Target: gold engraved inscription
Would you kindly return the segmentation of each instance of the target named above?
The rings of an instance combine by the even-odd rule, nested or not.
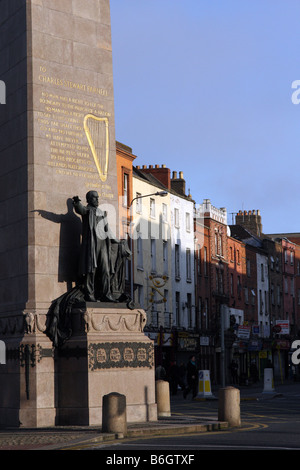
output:
[[[111,186],[107,183],[109,156],[109,120],[112,114],[107,111],[102,103],[96,101],[100,97],[104,98],[108,96],[107,90],[93,86],[57,77],[47,76],[45,67],[40,67],[41,72],[38,77],[41,84],[46,84],[47,88],[41,90],[39,97],[39,109],[36,113],[36,119],[38,135],[48,142],[50,153],[46,164],[59,175],[69,177],[81,177],[87,189],[97,189],[99,196],[108,199],[113,199],[115,195]],[[96,122],[103,126],[102,136],[104,136],[102,145],[104,152],[100,150],[99,143],[86,129],[89,123],[88,116],[92,116]],[[71,90],[84,93],[86,95],[70,96]],[[64,90],[69,89],[68,95],[64,97]]]
[[[49,76],[41,74],[38,76],[40,82],[45,84],[52,85],[59,87],[73,89],[86,92],[91,93],[102,96],[108,96],[108,91],[102,88],[89,85],[90,84],[77,83],[67,79],[63,79],[56,77]],[[46,69],[40,71],[46,71]]]

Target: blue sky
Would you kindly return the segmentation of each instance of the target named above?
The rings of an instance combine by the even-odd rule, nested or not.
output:
[[[227,207],[228,223],[233,222],[230,213],[242,210],[260,209],[264,233],[300,232],[300,106],[292,103],[292,83],[300,78],[300,0],[110,0],[113,53],[116,140],[132,147],[136,165],[165,164],[173,171],[183,171],[186,183],[196,203],[201,203],[206,197],[217,207]]]

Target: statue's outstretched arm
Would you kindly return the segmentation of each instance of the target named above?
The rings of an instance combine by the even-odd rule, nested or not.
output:
[[[81,215],[85,215],[87,212],[87,208],[82,205],[81,201],[78,196],[74,196],[73,199],[73,205],[76,213],[80,214]]]

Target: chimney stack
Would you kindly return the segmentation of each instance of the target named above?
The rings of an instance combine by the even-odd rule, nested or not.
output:
[[[179,176],[177,179],[177,172],[175,171],[173,171],[173,177],[171,181],[171,188],[176,192],[181,195],[187,196],[186,195],[186,183],[183,177],[183,172],[181,171],[179,172]]]
[[[141,171],[146,174],[152,174],[158,180],[169,190],[171,189],[170,176],[170,169],[168,169],[165,164],[160,166],[156,163],[154,168],[153,165],[149,165],[149,167],[145,166],[144,164]]]
[[[261,219],[260,210],[256,210],[242,211],[240,210],[236,216],[236,225],[240,225],[253,234],[259,237],[262,235],[262,223]]]

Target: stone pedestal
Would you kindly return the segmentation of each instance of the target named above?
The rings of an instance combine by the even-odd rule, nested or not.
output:
[[[128,422],[137,422],[152,421],[157,419],[157,409],[155,400],[154,343],[142,332],[147,318],[143,310],[131,310],[120,304],[97,306],[88,306],[74,309],[73,316],[73,337],[58,351],[57,368],[58,399],[57,406],[57,424],[99,425],[102,421],[102,402],[103,396],[115,392],[126,396],[127,416]]]
[[[127,422],[144,422],[157,420],[157,407],[155,400],[154,342],[144,335],[143,330],[146,320],[145,312],[139,309],[131,310],[120,304],[95,304],[83,304],[72,311],[72,336],[61,348],[55,349],[44,333],[47,314],[27,317],[27,327],[25,336],[15,337],[8,342],[6,365],[1,365],[0,373],[1,389],[0,426],[41,427],[59,425],[102,425],[102,406],[103,396],[115,392],[126,396]]]

